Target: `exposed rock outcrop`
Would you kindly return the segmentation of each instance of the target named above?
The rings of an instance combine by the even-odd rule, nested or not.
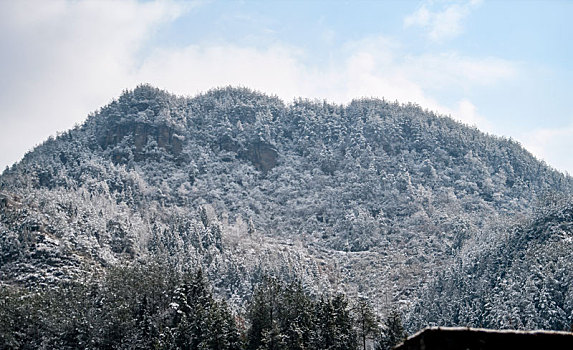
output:
[[[135,122],[127,122],[115,126],[109,129],[99,141],[101,147],[104,149],[117,145],[127,137],[131,138],[133,155],[135,161],[145,160],[147,156],[146,147],[151,143],[155,143],[157,147],[164,150],[175,157],[179,157],[182,152],[185,137],[179,134],[171,127],[167,125],[153,125],[145,123]],[[126,161],[124,154],[114,154],[113,161],[117,163],[121,163]]]
[[[276,148],[262,140],[259,140],[248,145],[246,149],[239,154],[241,158],[246,159],[253,163],[256,169],[265,173],[269,171],[277,165],[278,159],[278,153]]]

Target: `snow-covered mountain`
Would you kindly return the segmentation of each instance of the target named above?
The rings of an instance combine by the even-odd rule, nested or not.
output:
[[[315,291],[342,290],[351,295],[369,295],[379,313],[394,308],[409,310],[417,302],[429,277],[482,249],[484,243],[506,242],[506,228],[528,218],[544,199],[558,194],[569,196],[573,188],[573,180],[540,162],[513,140],[492,136],[411,104],[404,105],[376,99],[360,99],[343,106],[320,101],[298,100],[289,103],[243,88],[220,88],[191,98],[178,97],[146,85],[124,93],[119,98],[88,117],[84,124],[42,143],[0,176],[0,276],[3,284],[37,286],[105,271],[106,267],[136,261],[161,260],[181,270],[202,267],[219,295],[229,299],[238,308],[266,273],[288,280],[298,279]]]

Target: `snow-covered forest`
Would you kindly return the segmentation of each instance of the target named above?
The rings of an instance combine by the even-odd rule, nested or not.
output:
[[[530,329],[570,329],[573,320],[571,236],[573,179],[550,168],[513,141],[489,135],[413,105],[366,98],[343,105],[300,99],[288,103],[245,88],[221,88],[193,97],[179,97],[143,84],[89,116],[83,124],[42,143],[0,176],[0,274],[3,318],[0,338],[5,344],[16,344],[17,337],[28,316],[43,326],[31,328],[48,335],[33,346],[83,346],[97,348],[126,346],[101,342],[148,342],[151,336],[158,347],[175,348],[193,337],[193,348],[297,349],[314,347],[318,338],[300,338],[295,346],[296,334],[326,334],[318,320],[325,307],[338,307],[350,320],[345,348],[386,346],[383,335],[403,318],[405,328],[411,332],[428,325],[448,325]],[[178,319],[199,309],[228,327],[221,335],[229,347],[203,343],[191,332],[177,327],[196,327]],[[280,317],[258,329],[253,318],[261,288],[280,288]],[[177,299],[195,271],[202,271],[208,302],[183,309]],[[361,300],[371,312],[377,329],[365,335],[356,321]],[[67,331],[61,318],[70,305],[57,304],[63,299],[85,303]],[[295,309],[312,319],[313,331],[288,329]],[[68,333],[81,326],[90,329],[90,339]],[[150,312],[154,329],[142,325],[144,312]],[[119,337],[106,338],[105,332],[119,331],[130,328]],[[126,273],[133,283],[122,284],[117,274]],[[106,308],[116,310],[107,316],[99,315]],[[204,338],[213,327],[204,325]],[[302,298],[293,302],[291,292]]]
[[[385,322],[391,326],[388,330],[379,328],[374,314],[367,300],[361,300],[352,305],[344,294],[311,296],[299,282],[284,283],[273,277],[265,276],[256,288],[244,314],[238,315],[233,313],[224,299],[214,297],[211,287],[201,271],[179,273],[164,264],[147,264],[129,267],[110,267],[104,277],[56,284],[50,288],[36,289],[35,294],[12,288],[5,288],[1,291],[0,326],[0,339],[3,348],[98,349],[217,349],[221,350],[294,349],[325,349],[342,350],[364,348],[373,345],[378,349],[387,349],[405,336],[400,319],[390,318]]]

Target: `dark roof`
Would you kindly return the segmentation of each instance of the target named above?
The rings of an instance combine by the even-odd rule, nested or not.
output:
[[[425,329],[410,337],[401,344],[396,347],[395,350],[490,350],[513,349],[518,350],[533,349],[537,350],[554,349],[573,349],[573,333],[568,332],[544,331],[491,330],[487,329],[465,328],[450,328],[434,327]]]

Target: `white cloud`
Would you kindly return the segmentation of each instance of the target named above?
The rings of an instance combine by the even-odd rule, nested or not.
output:
[[[453,118],[461,122],[470,126],[474,126],[483,131],[492,133],[494,130],[493,124],[483,116],[479,114],[476,106],[472,102],[465,98],[463,98],[458,102],[457,107],[449,113],[453,116]]]
[[[454,3],[450,2],[446,2],[447,5],[440,10],[433,11],[428,9],[437,3],[433,1],[428,1],[420,6],[416,11],[404,19],[404,27],[420,27],[425,29],[427,37],[434,41],[439,42],[454,38],[460,35],[463,31],[463,21],[470,13],[470,12],[481,4],[481,0],[470,0],[472,1]]]
[[[436,54],[425,54],[418,56],[409,56],[404,59],[404,64],[410,76],[422,82],[426,82],[436,88],[447,88],[453,86],[459,87],[467,89],[473,86],[487,86],[497,83],[501,81],[515,78],[519,75],[520,67],[517,63],[493,57],[478,58],[462,56],[454,52],[448,52]]]
[[[277,46],[261,49],[240,47],[231,44],[220,46],[190,46],[179,49],[163,50],[155,50],[143,63],[136,75],[140,81],[144,81],[176,93],[185,95],[194,94],[216,87],[229,85],[238,86],[244,86],[278,95],[284,98],[291,99],[300,94],[303,85],[305,68],[300,63],[295,49],[282,46]]]
[[[10,164],[22,156],[25,151],[57,130],[64,130],[85,119],[86,115],[109,101],[111,97],[120,93],[122,89],[137,82],[130,73],[136,64],[136,52],[159,24],[172,20],[193,4],[189,3],[181,4],[168,1],[139,3],[134,1],[52,1],[0,1],[0,77],[0,106],[0,122],[3,126],[0,131],[0,165]]]
[[[561,128],[544,128],[525,133],[519,138],[526,148],[530,151],[537,157],[544,160],[549,164],[556,168],[567,172],[573,176],[573,158],[570,151],[573,150],[573,123],[569,125]]]

